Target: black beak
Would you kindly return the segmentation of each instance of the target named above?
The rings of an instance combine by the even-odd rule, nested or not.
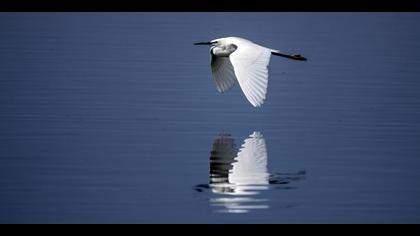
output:
[[[212,42],[197,42],[199,43],[194,43],[194,45],[212,45]]]

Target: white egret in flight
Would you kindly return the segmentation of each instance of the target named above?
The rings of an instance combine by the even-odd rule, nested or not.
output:
[[[260,107],[263,103],[266,97],[268,80],[268,67],[271,55],[279,56],[295,60],[306,61],[307,59],[297,53],[292,55],[281,53],[280,51],[264,47],[242,38],[236,37],[228,37],[211,40],[210,42],[203,42],[195,43],[195,45],[212,45],[210,50],[212,75],[214,81],[219,92],[223,93],[229,90],[234,84],[237,79],[240,86],[248,101],[255,107]]]

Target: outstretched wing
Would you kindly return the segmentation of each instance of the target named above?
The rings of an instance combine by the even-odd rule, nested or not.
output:
[[[215,56],[212,54],[211,58],[211,62],[212,76],[214,81],[216,85],[217,90],[222,93],[226,92],[232,88],[234,84],[236,79],[233,66],[232,65],[229,59],[229,57],[219,57]]]
[[[236,51],[230,55],[230,60],[234,68],[234,72],[242,90],[248,100],[254,107],[258,107],[262,105],[266,97],[268,82],[268,66],[270,61],[271,51],[270,49],[251,43],[239,45]]]

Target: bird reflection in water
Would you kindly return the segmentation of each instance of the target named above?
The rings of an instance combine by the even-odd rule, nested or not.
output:
[[[261,192],[270,189],[270,185],[282,186],[284,187],[275,187],[286,189],[293,187],[286,187],[291,181],[302,180],[305,176],[305,171],[300,171],[296,173],[278,173],[270,175],[267,168],[267,150],[265,140],[263,136],[260,132],[254,132],[245,139],[241,147],[237,149],[233,138],[228,134],[221,134],[214,139],[213,145],[210,157],[210,173],[208,185],[196,185],[195,190],[199,192],[203,192],[207,189],[218,196],[210,199],[211,206],[223,207],[216,212],[237,213],[246,213],[254,209],[265,209],[269,208],[268,199],[260,198],[258,196]]]

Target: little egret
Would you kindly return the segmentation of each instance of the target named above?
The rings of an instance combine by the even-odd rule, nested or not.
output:
[[[229,90],[234,84],[237,79],[240,86],[248,101],[255,107],[260,107],[263,103],[266,97],[268,81],[268,67],[271,55],[279,56],[295,60],[306,61],[306,58],[298,54],[291,55],[282,53],[280,51],[264,47],[242,38],[236,37],[228,37],[211,40],[210,42],[203,42],[195,43],[195,45],[213,45],[210,49],[212,76],[218,91],[223,93]]]

